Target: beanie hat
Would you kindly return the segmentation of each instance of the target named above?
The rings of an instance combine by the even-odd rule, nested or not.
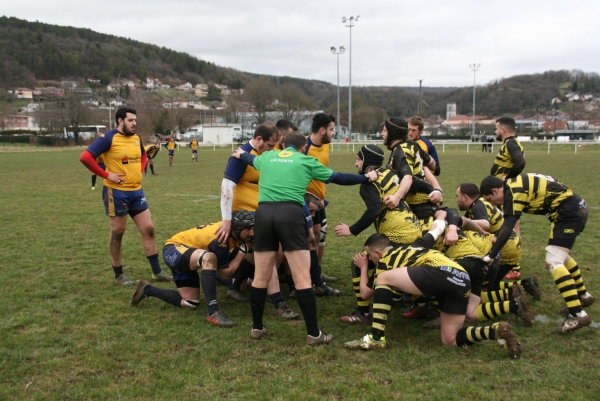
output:
[[[362,146],[357,154],[358,158],[363,161],[363,165],[361,173],[366,173],[366,169],[369,167],[376,169],[382,166],[384,158],[384,153],[382,149],[375,145],[366,145]]]

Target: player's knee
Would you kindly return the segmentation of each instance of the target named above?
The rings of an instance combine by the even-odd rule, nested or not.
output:
[[[201,268],[203,270],[216,270],[217,266],[217,258],[215,254],[210,252],[205,252],[201,254],[198,260],[198,264]]]
[[[324,225],[321,225],[319,240],[319,246],[324,246],[326,241],[327,235],[327,224],[322,224]]]
[[[182,299],[181,305],[182,307],[194,310],[195,309],[199,306],[199,300],[196,300]]]
[[[560,266],[564,266],[565,261],[569,255],[567,252],[554,245],[550,245],[545,248],[546,252],[546,268],[549,270],[554,270]]]

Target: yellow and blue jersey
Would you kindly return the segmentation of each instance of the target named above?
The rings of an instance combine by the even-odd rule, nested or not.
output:
[[[260,173],[253,166],[245,164],[242,160],[232,157],[230,157],[223,177],[237,184],[233,191],[232,211],[243,209],[250,211],[255,211],[258,206],[258,195],[259,191],[258,184]],[[258,155],[258,153],[252,146],[250,141],[240,147],[245,151],[254,155]]]
[[[122,134],[116,130],[112,130],[100,135],[87,149],[95,158],[102,155],[107,171],[117,174],[121,174],[122,184],[117,184],[105,179],[103,186],[123,191],[133,191],[141,189],[142,175],[142,157],[145,153],[141,139],[135,134],[129,136]]]
[[[330,159],[329,152],[330,154],[330,144],[323,144],[319,146],[312,143],[310,136],[307,139],[307,145],[304,154],[311,156],[315,158],[322,164],[326,167],[330,166],[329,165]],[[318,180],[312,180],[305,191],[314,195],[320,199],[324,199],[326,196],[326,190],[325,183]]]

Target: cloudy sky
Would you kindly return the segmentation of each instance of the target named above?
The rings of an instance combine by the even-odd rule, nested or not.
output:
[[[100,32],[129,38],[185,52],[216,64],[249,72],[324,80],[333,83],[337,80],[336,57],[329,48],[343,46],[347,50],[340,58],[340,84],[348,85],[350,29],[342,21],[342,17],[360,16],[352,30],[352,85],[377,85],[418,86],[421,78],[424,86],[469,86],[473,84],[473,73],[468,64],[481,64],[477,74],[477,85],[500,78],[560,69],[580,69],[586,72],[600,72],[600,1],[582,0],[573,3],[554,0],[506,0],[502,1],[446,0],[297,1],[187,0],[138,0],[93,2],[69,0],[22,0],[3,3],[1,14],[23,19],[67,26],[84,27]]]

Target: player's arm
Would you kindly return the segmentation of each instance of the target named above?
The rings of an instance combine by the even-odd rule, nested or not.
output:
[[[395,162],[393,167],[398,177],[399,181],[399,187],[397,192],[393,195],[389,195],[384,198],[385,203],[388,208],[392,209],[398,207],[400,201],[409,191],[413,183],[413,172],[404,155],[400,155],[400,158],[395,158]]]
[[[521,174],[526,164],[525,159],[520,147],[514,140],[511,140],[506,143],[507,150],[513,163],[513,165],[509,170],[505,178],[506,179],[513,178]]]
[[[341,223],[340,225],[336,226],[335,230],[337,235],[346,235],[348,234],[356,236],[369,227],[374,222],[381,210],[381,206],[382,204],[381,199],[377,190],[373,185],[366,184],[362,184],[359,192],[367,208],[359,219],[351,226],[347,226]]]
[[[470,221],[478,225],[482,230],[487,231],[490,227],[490,223],[488,213],[484,203],[478,200],[477,200],[471,205],[470,211],[473,217]],[[463,222],[470,219],[463,217]]]
[[[140,142],[140,147],[142,156],[141,157],[141,172],[143,173],[146,167],[148,161],[148,157],[147,152],[146,152],[144,147],[141,143],[141,140]]]
[[[354,265],[360,269],[360,295],[362,299],[367,300],[371,299],[374,294],[374,290],[368,286],[369,279],[368,276],[368,259],[364,252],[356,254],[353,260]]]
[[[107,179],[109,173],[104,170],[100,166],[96,161],[96,159],[92,153],[88,150],[85,150],[80,156],[80,161],[89,171],[98,176],[102,178]]]

